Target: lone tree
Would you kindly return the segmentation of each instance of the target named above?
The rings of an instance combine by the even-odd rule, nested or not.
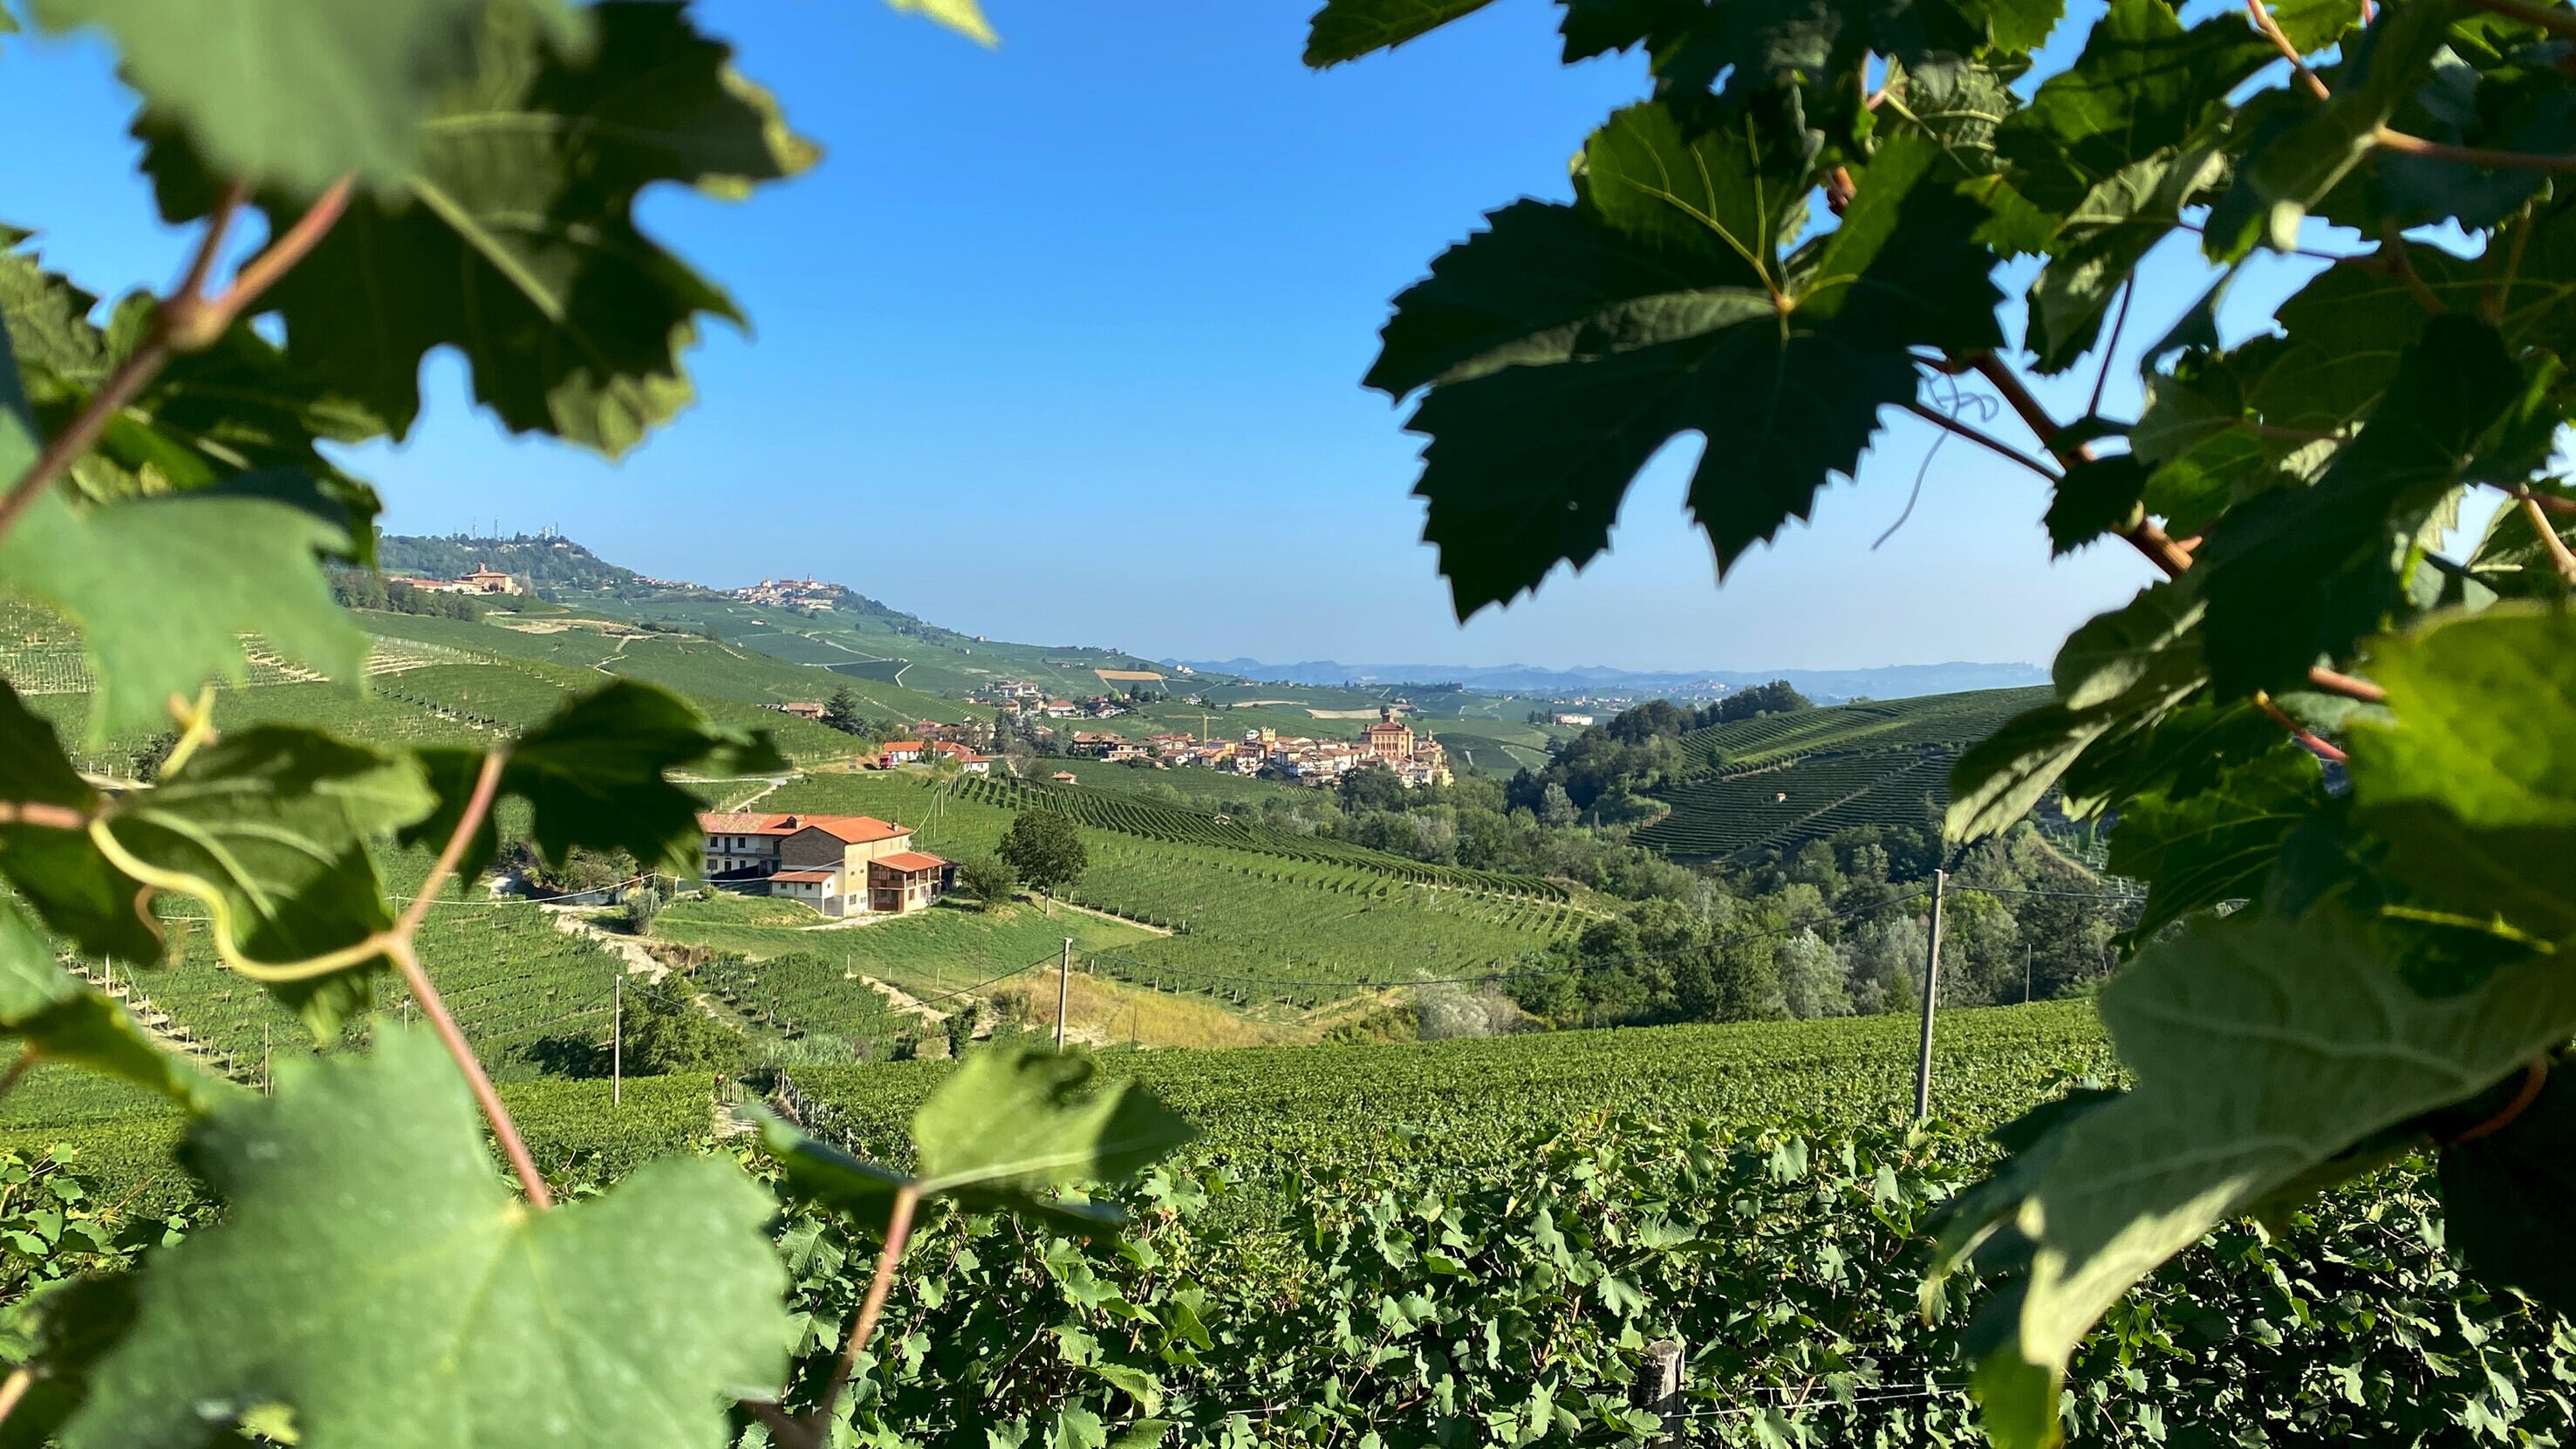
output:
[[[1051,915],[1055,891],[1079,878],[1088,865],[1087,850],[1072,819],[1057,812],[1034,809],[1018,816],[1002,838],[997,851],[1001,861],[1015,873],[1020,882],[1047,896]]]
[[[1009,903],[1019,879],[1010,863],[990,857],[971,857],[959,863],[956,876],[958,887],[976,899],[980,907],[987,909]]]
[[[847,686],[836,688],[826,703],[821,723],[831,728],[847,734],[859,734],[865,731],[865,721],[859,716],[859,702]]]

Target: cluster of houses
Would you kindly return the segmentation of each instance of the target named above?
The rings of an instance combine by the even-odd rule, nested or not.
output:
[[[940,857],[914,849],[912,829],[869,816],[813,815],[742,812],[704,812],[697,817],[702,836],[701,861],[706,882],[726,891],[800,901],[828,917],[908,913],[929,908],[953,883],[955,865]]]
[[[1381,710],[1379,720],[1365,727],[1357,741],[1284,736],[1269,728],[1248,731],[1239,739],[1203,739],[1183,733],[1157,734],[1135,742],[1114,734],[1077,731],[1071,739],[1071,753],[1114,761],[1146,760],[1159,766],[1208,768],[1248,776],[1262,775],[1317,787],[1333,785],[1353,770],[1376,764],[1386,767],[1406,786],[1451,784],[1453,778],[1440,743],[1394,718],[1392,710]]]
[[[757,605],[797,609],[831,610],[840,586],[826,582],[817,582],[809,576],[803,579],[764,579],[756,585],[726,591],[730,597]]]
[[[526,586],[516,576],[484,567],[479,567],[461,579],[446,580],[415,577],[390,577],[386,582],[428,592],[485,595],[518,595],[527,592]]]

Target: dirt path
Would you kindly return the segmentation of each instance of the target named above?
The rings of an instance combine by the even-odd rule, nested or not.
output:
[[[549,913],[557,930],[572,935],[586,937],[600,944],[626,962],[628,973],[657,984],[668,974],[669,968],[654,957],[637,938],[606,930],[586,919],[579,913],[590,908],[544,905],[539,908]]]
[[[902,989],[884,981],[861,974],[856,979],[885,996],[894,1011],[918,1017],[926,1023],[935,1024],[944,1022],[950,1014],[930,1006]]]

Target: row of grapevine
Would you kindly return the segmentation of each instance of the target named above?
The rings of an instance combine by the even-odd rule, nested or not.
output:
[[[1799,756],[1795,767],[1748,770],[1690,783],[1663,793],[1672,811],[1636,832],[1637,843],[1680,857],[1725,857],[1767,849],[1791,851],[1807,841],[1862,824],[1924,827],[1946,795],[1946,778],[1956,755],[1945,749],[1918,747]]]
[[[1296,835],[1213,814],[1147,801],[1120,792],[1061,787],[1051,783],[982,776],[969,778],[963,787],[979,799],[1011,809],[1043,808],[1064,814],[1087,826],[1176,843],[1214,845],[1264,853],[1300,861],[1357,865],[1406,881],[1502,894],[1564,900],[1568,892],[1562,884],[1540,878],[1430,864],[1330,838]]]
[[[1741,766],[1769,763],[1799,753],[1926,746],[1958,748],[1982,739],[2011,717],[2050,698],[2045,688],[1984,690],[1887,702],[1870,702],[1775,714],[1706,727],[1683,736],[1683,748],[1695,760]]]

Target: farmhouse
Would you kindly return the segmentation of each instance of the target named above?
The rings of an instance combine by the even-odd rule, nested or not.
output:
[[[709,883],[726,890],[803,901],[827,916],[908,912],[925,908],[946,891],[954,867],[944,859],[912,849],[912,829],[871,817],[852,816],[706,812],[699,815],[704,873]]]
[[[787,702],[769,706],[776,711],[817,723],[821,722],[827,712],[826,704],[819,702]]]
[[[880,768],[892,768],[899,765],[918,763],[929,747],[920,740],[896,740],[882,743],[879,747],[878,760]]]
[[[400,577],[388,581],[423,591],[483,595],[517,595],[526,591],[515,576],[485,567],[480,567],[461,579],[452,580]]]

